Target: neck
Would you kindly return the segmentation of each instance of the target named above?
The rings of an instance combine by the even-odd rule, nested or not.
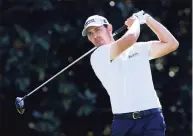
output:
[[[110,42],[111,43],[115,41],[115,40],[112,35]]]
[[[113,35],[107,44],[110,44],[114,42],[115,40],[113,37]]]

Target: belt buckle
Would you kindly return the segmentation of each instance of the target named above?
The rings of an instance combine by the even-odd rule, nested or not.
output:
[[[141,118],[140,114],[139,113],[141,112],[133,112],[132,115],[133,119],[137,119]]]

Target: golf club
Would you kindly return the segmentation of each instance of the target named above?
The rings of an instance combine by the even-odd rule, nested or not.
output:
[[[26,98],[35,92],[43,86],[53,79],[57,76],[59,75],[70,67],[83,58],[90,53],[94,51],[97,47],[95,47],[91,49],[87,52],[74,61],[70,64],[57,73],[46,81],[36,88],[29,93],[22,97],[17,97],[15,101],[16,108],[19,113],[22,114],[25,112],[24,101]],[[125,25],[123,26],[113,33],[113,37],[114,36],[118,34],[127,28],[127,26]]]

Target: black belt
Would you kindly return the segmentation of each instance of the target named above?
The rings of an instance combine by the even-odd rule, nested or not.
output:
[[[162,109],[158,108],[153,108],[155,109],[150,109],[142,111],[132,112],[126,113],[116,114],[112,115],[114,116],[114,119],[137,119],[142,118],[146,116],[152,115],[152,114],[156,113],[160,112],[158,113],[162,112]]]

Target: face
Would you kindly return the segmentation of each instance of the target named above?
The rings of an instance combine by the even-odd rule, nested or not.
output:
[[[104,26],[91,26],[87,28],[87,34],[89,41],[93,43],[94,45],[98,47],[109,43],[112,41],[112,28],[109,24],[107,28]]]

